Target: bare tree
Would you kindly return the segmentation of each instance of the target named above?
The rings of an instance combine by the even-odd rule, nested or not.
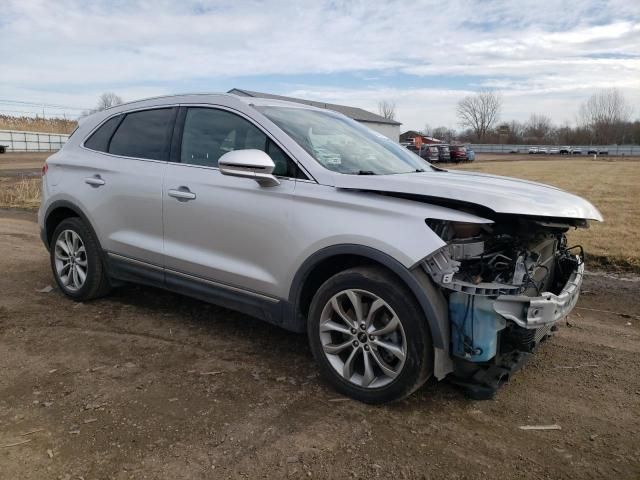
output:
[[[97,111],[101,111],[114,106],[122,104],[123,102],[122,98],[112,92],[106,92],[101,95],[98,102],[97,107],[96,106]]]
[[[386,119],[395,120],[396,116],[396,105],[394,101],[387,100],[383,100],[378,103],[378,110],[380,115]]]
[[[457,139],[462,142],[467,143],[472,143],[476,141],[477,139],[475,132],[470,128],[466,128],[466,129],[459,131],[457,135]]]
[[[624,139],[625,129],[630,119],[632,112],[632,108],[623,95],[618,89],[612,89],[602,90],[593,94],[580,108],[579,113],[580,125],[591,131],[591,138],[593,142],[598,144],[623,143]]]
[[[456,135],[456,131],[447,127],[441,126],[434,129],[432,136],[447,143],[451,143],[455,139]]]
[[[551,138],[554,128],[551,118],[544,115],[532,114],[527,122],[525,126],[525,135],[530,138],[534,138],[537,143],[543,143]]]
[[[431,126],[427,123],[425,123],[425,125],[422,131],[421,132],[423,135],[431,137],[432,135],[433,137],[433,130]]]
[[[83,112],[83,116],[89,115],[123,103],[122,98],[116,94],[112,92],[105,92],[100,96],[97,104],[95,108]]]
[[[500,115],[502,104],[502,98],[500,94],[492,91],[482,91],[474,95],[467,96],[458,102],[457,109],[457,115],[460,122],[461,126],[471,128],[474,132],[479,141],[483,141],[489,131],[497,121]]]
[[[525,128],[523,124],[517,121],[513,120],[507,124],[508,128],[507,143],[512,144],[519,144],[523,142]]]

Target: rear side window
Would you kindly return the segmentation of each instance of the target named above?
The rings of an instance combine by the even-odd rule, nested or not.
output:
[[[122,115],[118,115],[108,120],[99,127],[85,142],[85,147],[94,150],[102,152],[108,152],[109,142],[114,132],[122,118]]]
[[[112,138],[109,147],[109,153],[116,155],[153,160],[167,160],[169,151],[170,139],[175,111],[173,108],[165,108],[135,112],[127,114]]]

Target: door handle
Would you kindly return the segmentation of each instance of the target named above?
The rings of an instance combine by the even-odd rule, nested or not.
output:
[[[192,192],[186,187],[181,187],[178,189],[172,189],[168,190],[168,195],[177,199],[180,201],[185,201],[192,200],[196,199],[196,194]]]
[[[93,177],[89,177],[84,179],[85,183],[90,185],[93,187],[99,187],[105,185],[105,181],[99,176],[101,175],[94,175]]]

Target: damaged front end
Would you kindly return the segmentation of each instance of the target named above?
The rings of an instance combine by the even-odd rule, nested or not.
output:
[[[423,261],[421,266],[447,297],[451,333],[450,352],[454,364],[453,381],[464,388],[475,398],[487,398],[522,365],[529,353],[552,332],[556,322],[566,316],[577,302],[584,272],[584,255],[581,247],[568,247],[565,234],[569,228],[586,226],[586,222],[566,220],[556,222],[508,216],[491,224],[466,224],[437,220],[427,220],[427,224],[446,244]]]

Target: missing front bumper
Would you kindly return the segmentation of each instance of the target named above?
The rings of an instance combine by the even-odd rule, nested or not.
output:
[[[514,295],[504,294],[492,296],[455,291],[449,294],[448,300],[449,318],[451,329],[451,354],[455,357],[479,364],[488,362],[503,353],[506,347],[519,351],[531,351],[531,345],[536,345],[555,323],[569,314],[577,302],[584,273],[584,264],[576,262],[573,272],[568,276],[560,293],[545,292],[535,298],[522,294]]]
[[[557,295],[548,291],[537,297],[530,297],[523,295],[501,295],[493,303],[494,311],[506,319],[512,321],[520,327],[528,329],[536,329],[556,322],[567,316],[573,309],[577,303],[584,274],[584,263],[580,263],[576,270],[571,274],[561,292]]]

